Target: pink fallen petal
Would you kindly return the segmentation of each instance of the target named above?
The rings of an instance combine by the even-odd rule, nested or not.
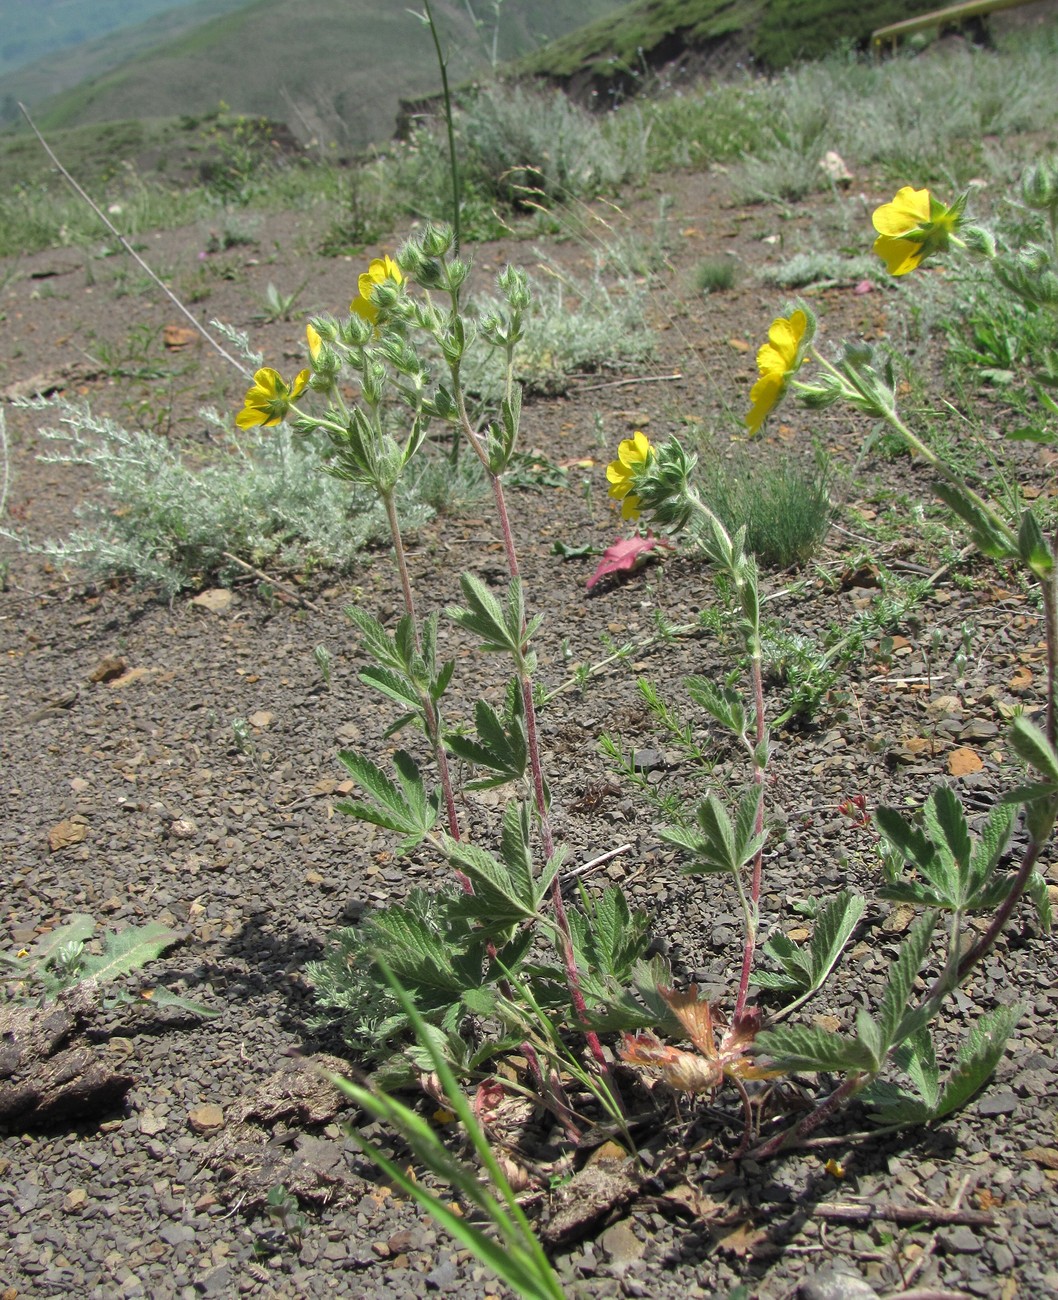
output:
[[[638,535],[628,538],[619,539],[605,551],[598,567],[585,584],[589,590],[603,577],[620,572],[633,572],[644,564],[658,548],[675,549],[672,543],[663,538],[656,537],[649,530],[646,536]]]
[[[854,288],[854,293],[862,295],[873,291],[874,287],[873,283],[867,279],[862,279]]]

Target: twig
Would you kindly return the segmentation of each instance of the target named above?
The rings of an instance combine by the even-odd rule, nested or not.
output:
[[[657,382],[669,382],[683,379],[681,372],[672,375],[662,376],[644,376],[611,381],[577,387],[574,391],[579,392],[595,391],[601,389]]]
[[[19,102],[17,106],[54,166],[74,191],[90,208],[131,257],[208,343],[243,376],[249,378],[252,372],[227,352],[159,277],[137,252],[128,240],[114,225],[107,216],[79,184],[59,160],[35,124],[24,104]]]
[[[981,1227],[994,1225],[996,1217],[989,1211],[937,1206],[915,1206],[867,1203],[829,1203],[817,1205],[813,1211],[814,1216],[838,1221],[860,1223],[880,1220],[902,1224],[913,1224],[924,1223],[934,1226],[964,1225]]]
[[[883,1300],[972,1300],[971,1294],[967,1292],[930,1288],[915,1288],[889,1294]]]
[[[937,1246],[937,1239],[934,1235],[929,1240],[925,1248],[903,1278],[905,1290],[909,1289],[917,1278],[922,1272]],[[954,1212],[958,1211],[970,1181],[970,1175],[966,1175],[962,1180],[952,1199],[950,1210]]]
[[[222,551],[223,557],[263,581],[284,591],[302,606],[317,613],[321,612],[318,606],[310,600],[277,579],[263,571],[253,566],[231,553]]]
[[[586,863],[563,874],[563,882],[579,877],[586,874],[595,868],[632,849],[632,845],[627,843],[608,851]]]

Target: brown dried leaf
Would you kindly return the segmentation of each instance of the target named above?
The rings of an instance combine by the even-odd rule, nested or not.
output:
[[[755,1227],[752,1222],[747,1220],[741,1223],[716,1241],[718,1248],[739,1258],[743,1258],[753,1253],[768,1236],[765,1229]]]
[[[971,748],[963,746],[952,751],[948,757],[948,768],[951,775],[955,777],[959,777],[980,771],[984,767],[984,763],[980,756]]]

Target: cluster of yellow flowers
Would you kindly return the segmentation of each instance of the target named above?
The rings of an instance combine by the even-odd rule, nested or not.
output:
[[[878,234],[872,249],[885,260],[890,275],[901,276],[917,268],[928,255],[946,250],[961,222],[963,203],[958,200],[949,207],[932,197],[927,189],[916,190],[909,186],[900,189],[892,201],[875,209],[872,220]],[[812,342],[809,316],[799,308],[786,317],[777,317],[769,328],[768,339],[757,352],[758,377],[751,390],[745,423],[751,435],[758,433],[769,414],[776,408],[803,362]],[[654,449],[644,434],[638,431],[618,445],[618,458],[607,466],[610,497],[621,502],[623,520],[638,518],[642,502],[634,489],[654,457]]]
[[[958,200],[948,208],[927,191],[906,186],[873,213],[873,225],[878,233],[873,247],[893,276],[901,276],[917,268],[928,255],[946,250],[961,222],[963,203]],[[751,390],[745,423],[751,435],[758,433],[769,414],[776,408],[803,362],[812,341],[807,312],[799,308],[786,317],[777,317],[770,326],[767,340],[756,353],[759,376]],[[276,370],[266,367],[258,370],[235,421],[241,429],[280,424],[309,383],[310,369],[301,370],[288,386]],[[608,465],[609,496],[620,503],[623,520],[637,519],[642,504],[634,487],[653,459],[653,447],[641,431],[619,444],[617,459]],[[405,279],[397,262],[387,255],[373,260],[358,280],[358,293],[349,310],[375,325],[380,310],[373,297],[376,287],[386,284],[402,285]],[[315,365],[324,341],[311,323],[305,328],[310,358]]]
[[[300,371],[288,386],[279,373],[269,366],[255,371],[253,384],[246,394],[243,407],[236,416],[236,424],[243,429],[277,425],[288,415],[297,399],[306,389],[312,373],[307,368]],[[351,311],[373,324],[377,322],[379,309],[371,296],[375,287],[388,282],[400,285],[405,281],[398,264],[388,255],[371,261],[368,268],[358,279],[358,295],[350,304]],[[315,366],[324,342],[318,331],[309,323],[306,327],[306,337],[310,359]]]

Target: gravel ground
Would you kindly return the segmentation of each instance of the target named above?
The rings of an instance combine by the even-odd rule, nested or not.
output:
[[[0,747],[5,795],[0,830],[4,949],[21,949],[77,911],[115,928],[160,919],[185,937],[127,988],[165,985],[212,1008],[208,1022],[143,1000],[92,1010],[80,1038],[102,1062],[133,1079],[123,1103],[100,1115],[0,1136],[0,1294],[4,1296],[468,1296],[501,1293],[474,1261],[373,1176],[344,1127],[357,1118],[302,1068],[301,1057],[343,1051],[335,1034],[309,1029],[314,1003],[303,972],[334,928],[436,876],[432,863],[396,861],[384,836],[334,814],[345,744],[381,753],[379,704],[357,684],[361,662],[343,608],[356,600],[387,617],[401,598],[385,554],[369,555],[353,574],[318,576],[293,599],[248,577],[219,604],[93,585],[14,549],[0,603]],[[759,1298],[953,1293],[989,1297],[1058,1295],[1054,949],[1026,908],[950,1011],[944,1051],[982,1010],[1017,1001],[1025,1011],[993,1080],[965,1111],[935,1128],[876,1138],[853,1110],[821,1146],[762,1165],[731,1161],[733,1097],[659,1114],[644,1144],[655,1153],[676,1132],[694,1147],[680,1178],[653,1180],[555,1258],[572,1295],[657,1297],[726,1296],[740,1283]],[[778,825],[768,850],[762,929],[796,929],[791,903],[857,884],[871,897],[841,975],[806,1011],[834,1027],[848,1023],[879,982],[910,917],[870,894],[878,882],[870,836],[838,811],[848,796],[903,806],[947,778],[979,813],[1013,777],[1002,728],[1012,706],[1040,704],[1042,630],[1036,607],[1012,577],[966,559],[946,569],[891,643],[855,661],[814,725],[779,733],[768,800]],[[751,269],[780,256],[773,210],[732,208],[721,176],[665,177],[673,244],[652,291],[659,357],[621,387],[598,375],[526,408],[525,444],[572,468],[564,486],[515,493],[513,511],[530,604],[547,615],[538,643],[541,681],[552,689],[615,643],[650,633],[657,613],[679,624],[712,601],[708,574],[682,554],[587,595],[591,560],[560,561],[553,542],[610,544],[620,527],[605,503],[603,467],[617,439],[640,427],[660,440],[687,419],[716,420],[720,393],[739,410],[753,376],[753,348],[776,310],[776,293],[753,282]],[[557,698],[541,717],[559,834],[575,866],[627,845],[587,880],[591,890],[616,881],[651,919],[676,975],[727,1001],[740,957],[734,896],[713,878],[688,879],[659,835],[656,816],[599,754],[599,732],[616,733],[664,789],[702,790],[702,775],[654,731],[634,684],[645,673],[678,699],[683,675],[726,671],[722,650],[706,635],[645,649]],[[875,454],[856,461],[862,433],[843,413],[811,416],[790,406],[758,453],[832,454],[842,508],[817,567],[801,575],[768,575],[769,609],[797,632],[845,623],[876,594],[868,559],[908,574],[934,574],[943,560],[911,511],[929,483],[915,465]],[[2,301],[9,322],[0,378],[8,394],[59,387],[121,417],[131,389],[94,373],[84,354],[89,339],[171,324],[172,310],[144,292],[118,297],[90,253],[69,249],[12,262]],[[305,312],[347,297],[357,267],[311,257],[313,214],[260,218],[254,245],[231,253],[238,281],[220,279],[201,313],[244,324],[268,279],[307,280]],[[38,464],[37,416],[11,409],[12,520],[34,540],[61,534],[94,486],[73,468]],[[459,572],[501,573],[500,536],[483,502],[417,533],[410,558],[417,587],[439,608],[456,599]],[[844,284],[814,295],[828,331],[902,336],[908,289],[857,294]],[[202,399],[238,406],[242,385],[199,352],[177,382],[172,436],[195,442]],[[743,268],[735,291],[702,300],[690,292],[698,260],[728,250]],[[304,1191],[302,1236],[276,1232],[260,1201],[277,1184]],[[150,237],[150,256],[189,269],[209,233],[203,227]],[[781,224],[786,255],[831,217],[830,199],[791,206]],[[270,360],[297,352],[299,325],[252,326]],[[464,698],[483,690],[476,663],[453,630],[446,633]],[[513,242],[474,250],[479,269],[536,256]],[[628,230],[649,231],[658,197],[648,193],[625,207]],[[861,176],[863,219],[889,186]],[[557,242],[546,250],[573,268],[589,258],[581,248]],[[1049,468],[1028,449],[1022,470],[1049,491]],[[960,1206],[989,1222],[943,1224],[935,1212]],[[332,682],[324,684],[311,650],[322,642],[332,653]],[[973,640],[963,676],[954,667],[965,623]],[[862,1223],[832,1217],[849,1202],[872,1211]],[[887,1218],[890,1207],[920,1208],[921,1222]],[[719,786],[737,775],[721,753],[713,779]],[[474,820],[492,818],[495,805],[478,795]],[[234,720],[248,719],[247,742],[235,743]],[[981,760],[956,777],[962,750]],[[123,667],[93,681],[109,656]]]

